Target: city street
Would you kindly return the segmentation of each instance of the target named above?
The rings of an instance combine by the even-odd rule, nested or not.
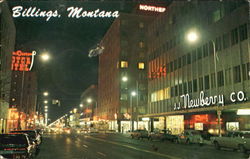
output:
[[[36,158],[39,159],[93,159],[161,159],[165,158],[174,159],[235,159],[240,159],[249,158],[241,153],[230,150],[223,149],[219,151],[215,150],[213,146],[207,145],[202,146],[194,145],[174,144],[176,143],[153,141],[132,139],[128,136],[119,134],[90,134],[92,135],[84,134],[75,135],[57,134],[52,134],[48,135],[44,135],[44,139],[41,148],[40,152]]]

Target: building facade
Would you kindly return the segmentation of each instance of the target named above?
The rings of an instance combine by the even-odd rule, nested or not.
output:
[[[1,119],[0,126],[0,132],[7,132],[7,126],[8,114],[11,85],[11,73],[12,75],[11,66],[11,57],[13,50],[14,52],[15,41],[15,37],[16,31],[14,23],[6,1],[4,1],[0,3],[0,34],[0,46],[1,44],[0,53],[0,115],[0,121]]]
[[[98,91],[98,115],[100,118],[109,122],[109,129],[116,130],[124,132],[130,130],[132,127],[137,129],[139,125],[137,115],[146,113],[147,101],[147,75],[146,66],[147,60],[146,51],[147,47],[145,39],[145,34],[146,28],[152,19],[152,17],[133,14],[121,14],[113,23],[105,35],[100,44],[104,47],[104,52],[99,57],[99,68]],[[134,90],[135,96],[130,95]]]
[[[250,118],[249,114],[250,104],[250,67],[249,12],[249,7],[247,1],[213,2],[201,2],[197,1],[191,2],[174,2],[167,8],[167,12],[158,17],[149,27],[148,32],[148,37],[151,41],[148,46],[149,65],[148,70],[149,81],[148,84],[148,114],[140,117],[150,117],[152,122],[156,119],[160,123],[154,126],[161,129],[166,128],[171,130],[175,134],[179,134],[185,129],[190,129],[203,130],[215,134],[222,133],[227,130],[250,130],[249,124]],[[194,31],[198,33],[198,39],[194,44],[187,41],[186,36],[189,31]]]

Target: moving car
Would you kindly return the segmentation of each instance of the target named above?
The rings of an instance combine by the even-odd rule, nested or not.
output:
[[[145,138],[150,139],[149,134],[147,130],[143,130],[137,129],[139,130],[136,130],[132,132],[131,133],[131,137],[134,138],[141,139]]]
[[[27,134],[11,133],[9,134],[0,134],[0,157],[9,158],[7,159],[12,158],[29,159],[33,158],[36,152],[36,149],[34,144],[30,143],[29,139]]]
[[[27,134],[30,140],[30,142],[34,142],[36,145],[36,147],[38,150],[41,143],[41,136],[34,130],[14,130],[16,131],[11,131],[11,133],[23,133]]]
[[[198,144],[203,145],[204,142],[200,132],[196,130],[184,130],[184,132],[179,135],[178,138],[177,142],[180,143],[184,143],[189,144],[194,143]]]
[[[214,144],[215,148],[219,150],[221,147],[230,148],[235,150],[239,150],[244,153],[249,150],[250,150],[250,131],[230,131],[220,137],[211,137],[211,142]]]
[[[149,136],[151,140],[157,140],[164,141],[168,140],[169,141],[176,142],[177,138],[178,139],[177,135],[173,135],[171,131],[169,130],[164,129],[162,130],[157,130],[151,133],[150,134]]]

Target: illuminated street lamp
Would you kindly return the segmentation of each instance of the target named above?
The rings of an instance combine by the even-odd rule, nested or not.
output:
[[[196,42],[198,39],[198,33],[194,31],[189,31],[191,32],[188,32],[186,37],[189,42]]]
[[[83,104],[78,105],[82,108],[83,106]]]
[[[88,98],[87,101],[88,103],[92,103],[92,99],[90,98]]]
[[[46,104],[49,102],[46,100],[43,102]]]
[[[44,61],[48,61],[50,58],[49,54],[48,53],[44,53],[41,55],[41,59]]]
[[[123,76],[122,79],[123,82],[127,82],[128,80],[129,79],[125,76]]]
[[[43,94],[44,96],[48,96],[50,94],[48,92],[44,92]]]
[[[49,107],[47,105],[43,108],[47,109]]]

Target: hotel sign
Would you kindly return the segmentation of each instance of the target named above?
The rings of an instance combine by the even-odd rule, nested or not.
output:
[[[164,7],[159,7],[155,6],[145,5],[140,4],[139,6],[139,10],[147,11],[156,12],[162,13],[166,11],[166,8]]]
[[[33,66],[34,61],[34,57],[36,54],[36,52],[35,51],[29,52],[31,53],[27,52],[23,52],[20,50],[17,51],[12,53],[12,59],[11,70],[16,71],[31,71],[31,70]]]
[[[213,96],[205,97],[205,95],[203,91],[201,91],[199,97],[200,98],[192,99],[191,99],[189,94],[181,95],[180,97],[183,104],[182,106],[181,103],[182,102],[176,103],[174,105],[174,110],[189,109],[203,107],[215,105],[222,106],[224,106],[224,95],[217,95]],[[230,97],[229,98],[232,103],[239,102],[243,102],[247,100],[245,93],[242,91],[238,91],[240,92],[234,92],[230,93]]]

